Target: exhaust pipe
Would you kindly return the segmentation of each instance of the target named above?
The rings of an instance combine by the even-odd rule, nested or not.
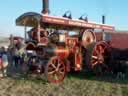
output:
[[[50,13],[49,8],[49,0],[42,0],[43,5],[42,3],[43,6],[42,7],[42,14],[48,15]]]
[[[102,17],[102,24],[106,24],[105,23],[106,20],[104,19],[106,19],[104,14]]]

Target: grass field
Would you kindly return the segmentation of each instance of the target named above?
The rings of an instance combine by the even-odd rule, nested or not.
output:
[[[30,79],[19,79],[9,78],[9,77],[5,79],[0,80],[0,96],[128,96],[128,81],[127,76],[125,80],[118,79],[118,80],[113,77],[109,76],[103,77],[98,77],[83,73],[71,73],[73,74],[68,74],[65,80],[60,84],[52,84],[48,83],[44,80],[40,80],[32,78]]]

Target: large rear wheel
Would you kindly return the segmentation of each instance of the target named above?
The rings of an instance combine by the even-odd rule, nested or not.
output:
[[[109,69],[108,62],[109,64],[110,54],[110,49],[109,45],[105,42],[100,42],[96,43],[92,43],[87,49],[87,53],[86,58],[87,63],[86,63],[89,67],[94,73],[99,75],[105,73],[103,72],[107,72]]]

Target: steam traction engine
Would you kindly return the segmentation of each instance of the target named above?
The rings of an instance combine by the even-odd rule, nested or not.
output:
[[[52,83],[58,83],[62,81],[65,77],[66,73],[72,71],[72,70],[76,71],[80,71],[86,68],[95,72],[96,73],[101,73],[109,70],[109,66],[108,64],[110,52],[110,47],[108,43],[109,42],[103,41],[96,42],[96,39],[94,31],[96,29],[98,29],[110,31],[114,31],[114,27],[109,25],[93,23],[88,21],[80,20],[75,20],[71,19],[71,16],[66,16],[66,13],[64,17],[58,17],[50,16],[48,15],[49,11],[48,6],[48,0],[43,0],[44,7],[43,14],[33,13],[35,12],[29,12],[22,15],[16,20],[16,24],[20,26],[25,26],[25,36],[26,50],[28,53],[29,60],[28,61],[29,70],[34,72],[41,73],[39,74],[44,73],[46,76],[48,81]],[[29,26],[29,32],[27,29]]]

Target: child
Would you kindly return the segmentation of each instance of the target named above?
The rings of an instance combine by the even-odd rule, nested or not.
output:
[[[2,47],[2,49],[0,59],[0,72],[1,70],[0,78],[6,77],[7,75],[6,71],[7,72],[8,61],[7,54],[4,47]]]
[[[3,77],[2,70],[3,72],[2,68],[3,70],[2,60],[2,56],[0,56],[0,77],[1,79]]]
[[[3,75],[5,78],[7,75],[7,71],[8,61],[7,54],[3,54],[2,57],[2,62],[3,68],[2,67]]]

